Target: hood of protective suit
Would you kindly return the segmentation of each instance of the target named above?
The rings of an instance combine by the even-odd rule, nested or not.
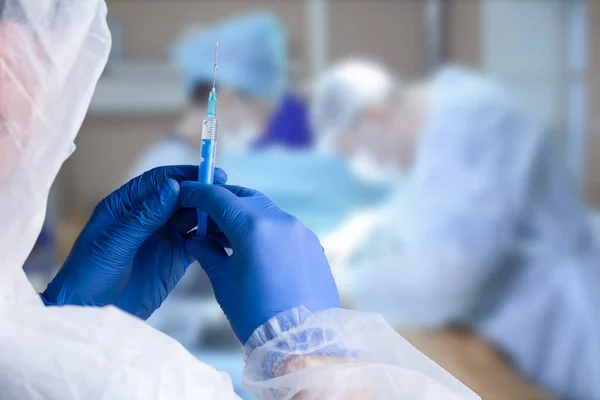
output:
[[[84,118],[97,82],[106,63],[111,44],[111,38],[106,22],[106,6],[102,0],[61,1],[57,0],[5,0],[0,3],[0,190],[0,219],[4,225],[0,237],[0,266],[2,273],[0,284],[0,304],[7,303],[40,302],[24,275],[22,267],[35,242],[43,223],[50,188],[62,164],[68,156],[74,140]]]
[[[107,61],[111,40],[106,21],[107,6],[103,0],[0,0],[0,191],[0,217],[3,227],[0,237],[0,365],[0,392],[3,400],[96,399],[162,399],[235,398],[229,377],[198,361],[178,343],[139,320],[113,307],[45,307],[25,276],[22,267],[42,227],[50,188],[62,164],[68,156],[88,108],[97,82]]]

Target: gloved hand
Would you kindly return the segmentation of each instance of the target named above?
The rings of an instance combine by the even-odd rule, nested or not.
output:
[[[245,343],[254,330],[281,312],[303,305],[313,312],[340,307],[339,295],[323,250],[316,235],[295,218],[280,209],[261,193],[241,187],[206,185],[195,182],[182,182],[180,200],[182,207],[193,207],[207,213],[210,218],[206,238],[193,238],[188,240],[186,246],[190,254],[198,260],[210,279],[216,298],[240,341]],[[224,248],[230,248],[234,251],[229,257]]]
[[[185,235],[197,225],[197,215],[194,210],[179,210],[180,181],[197,179],[198,166],[174,166],[156,168],[130,181],[100,202],[96,207],[90,219],[77,239],[72,250],[61,269],[42,295],[48,305],[84,305],[101,306],[113,304],[125,311],[144,319],[148,318],[160,305],[184,274],[193,259],[185,252]],[[215,182],[225,183],[227,177],[223,170],[215,169]]]

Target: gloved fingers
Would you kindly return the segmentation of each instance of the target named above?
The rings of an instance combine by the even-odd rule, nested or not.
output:
[[[152,193],[159,183],[172,179],[178,182],[189,181],[195,181],[198,177],[198,166],[183,165],[181,166],[167,166],[154,168],[131,180],[111,194],[98,205],[94,213],[95,215],[102,212],[108,212],[114,219],[118,219],[122,217],[142,202],[145,197]],[[224,183],[227,179],[227,175],[221,168],[215,168],[215,174],[214,178],[216,183]]]
[[[228,256],[223,246],[216,241],[208,238],[202,238],[194,237],[186,241],[186,251],[197,260],[203,269],[211,280],[224,272],[224,263],[228,260]]]
[[[180,199],[180,207],[195,208],[207,214],[227,237],[231,239],[242,223],[245,223],[248,213],[236,195],[222,186],[202,184],[197,182],[183,182],[181,186]]]
[[[198,167],[190,165],[180,165],[176,166],[163,166],[154,168],[144,173],[137,178],[133,179],[139,179],[139,184],[142,186],[151,188],[168,179],[172,179],[178,182],[186,180],[196,180],[198,175]]]
[[[223,185],[221,186],[225,188],[234,194],[238,197],[252,197],[259,196],[266,197],[264,194],[258,191],[244,187],[240,186],[232,185]]]
[[[177,210],[169,222],[169,226],[174,229],[182,235],[185,235],[193,230],[197,227],[198,223],[198,214],[196,209],[186,208],[182,208]]]
[[[209,232],[222,233],[222,232],[218,225],[217,225],[211,217],[207,218],[207,232]]]
[[[222,185],[226,183],[228,179],[228,177],[226,173],[223,169],[219,168],[215,168],[214,171],[214,184]]]
[[[248,206],[248,202],[253,202],[260,203],[260,207],[264,209],[264,210],[268,209],[274,212],[288,214],[282,210],[265,195],[261,192],[255,190],[240,186],[230,185],[221,185],[225,188],[240,198],[247,199],[245,205]]]
[[[121,249],[125,246],[128,246],[130,251],[136,252],[141,245],[155,232],[167,223],[177,209],[180,189],[179,183],[171,178],[166,181],[158,184],[154,192],[146,197],[143,202],[132,211],[114,223],[108,230],[106,243],[107,251],[111,249]]]
[[[198,177],[198,166],[186,165],[181,165],[177,166],[171,166],[157,167],[139,176],[149,175],[145,178],[148,181],[142,182],[146,185],[155,186],[168,179],[173,179],[180,183],[184,181],[197,181]],[[214,184],[223,184],[227,182],[228,177],[225,171],[220,168],[214,168]]]
[[[218,241],[222,242],[224,246],[230,248],[229,240],[212,219],[209,217],[207,221],[206,237],[211,237],[216,240],[218,237]],[[197,236],[197,227],[194,228],[181,236],[187,239],[192,238]]]
[[[229,240],[222,232],[218,232],[207,230],[206,235],[207,238],[217,242],[224,248],[229,249],[233,248],[232,247]]]
[[[177,231],[181,235],[185,237],[193,237],[197,235],[198,214],[196,209],[188,208],[184,209],[181,209],[176,212],[169,222],[169,226]],[[212,232],[222,234],[221,230],[210,217],[207,220],[207,234]]]
[[[185,238],[174,233],[172,237],[168,239],[171,243],[172,248],[177,249],[181,258],[174,258],[171,255],[168,260],[163,261],[159,258],[155,260],[156,273],[159,280],[164,286],[163,296],[161,296],[161,303],[176,286],[186,272],[188,268],[195,260],[190,254],[185,251]]]
[[[198,166],[166,166],[164,167],[158,167],[144,173],[132,179],[107,197],[97,206],[94,215],[104,212],[108,212],[115,219],[119,219],[143,202],[146,197],[154,192],[159,183],[166,181],[168,179],[173,179],[178,182],[185,180],[197,180]]]

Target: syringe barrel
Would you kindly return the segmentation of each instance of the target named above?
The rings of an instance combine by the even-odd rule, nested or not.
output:
[[[198,182],[208,184],[213,184],[214,180],[214,170],[216,162],[216,157],[218,130],[217,118],[209,116],[204,119],[202,138],[201,159],[199,167]],[[206,233],[206,229],[207,217],[205,213],[198,211],[198,228],[197,235],[200,237],[205,237]]]
[[[203,121],[202,135],[202,139],[217,140],[218,136],[218,121],[216,117],[212,116],[206,116]]]

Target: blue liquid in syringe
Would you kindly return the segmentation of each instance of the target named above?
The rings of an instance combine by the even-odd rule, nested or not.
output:
[[[218,131],[218,122],[216,116],[216,106],[217,100],[216,95],[216,91],[213,87],[209,96],[207,114],[203,122],[201,156],[202,158],[200,163],[198,181],[201,183],[214,184],[214,170],[216,162],[216,155]],[[204,238],[206,235],[207,215],[198,210],[198,226],[197,235]]]

